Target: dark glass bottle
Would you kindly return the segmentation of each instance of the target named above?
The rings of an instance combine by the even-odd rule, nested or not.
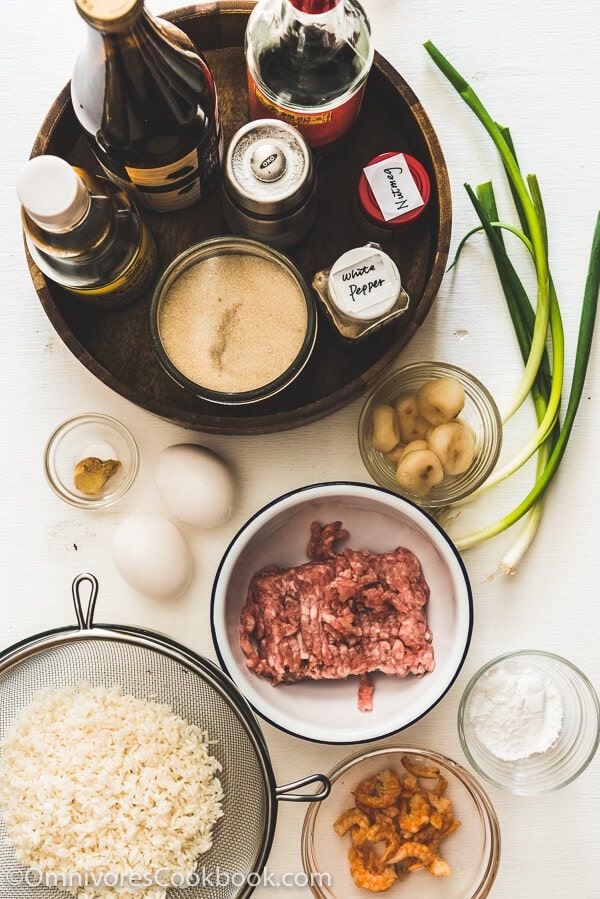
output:
[[[364,87],[373,61],[374,51],[368,18],[357,0],[259,0],[249,18],[245,44],[251,118],[274,117],[283,119],[298,128],[312,147],[329,148],[340,142],[354,123],[359,112]]]
[[[91,137],[95,153],[103,169],[110,178],[132,194],[139,206],[161,212],[184,208],[196,202],[219,181],[223,148],[214,81],[206,61],[181,29],[151,14],[140,0],[126,0],[118,4],[105,0],[75,0],[77,8],[89,27],[86,44],[76,60],[71,82],[71,93],[74,111],[82,127]]]

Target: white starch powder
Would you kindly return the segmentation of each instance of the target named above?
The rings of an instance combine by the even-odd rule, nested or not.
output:
[[[563,707],[559,690],[550,680],[530,667],[515,669],[508,666],[499,665],[482,676],[472,692],[467,715],[477,737],[484,746],[498,758],[507,761],[523,759],[550,749],[559,737],[563,718]]]

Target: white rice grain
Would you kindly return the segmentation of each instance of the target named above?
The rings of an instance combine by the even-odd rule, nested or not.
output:
[[[222,765],[210,755],[206,733],[177,715],[168,706],[124,694],[119,686],[108,688],[84,685],[42,691],[25,707],[4,736],[0,761],[0,802],[8,836],[20,863],[38,870],[47,878],[57,877],[64,888],[81,899],[134,895],[139,899],[162,899],[169,878],[189,876],[195,869],[197,857],[211,847],[213,826],[221,815],[222,786],[216,775]]]

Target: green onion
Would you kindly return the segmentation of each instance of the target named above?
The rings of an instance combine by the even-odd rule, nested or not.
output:
[[[600,213],[596,221],[581,314],[575,362],[568,403],[562,425],[559,418],[564,372],[564,336],[559,304],[548,266],[548,245],[545,213],[537,179],[532,174],[523,179],[509,130],[495,123],[471,87],[431,42],[426,42],[424,46],[436,64],[483,124],[499,151],[520,222],[520,229],[499,221],[492,187],[489,182],[479,186],[476,193],[465,185],[482,225],[469,232],[459,245],[454,264],[467,240],[478,231],[485,231],[492,252],[524,363],[523,376],[511,403],[501,418],[506,423],[530,394],[532,399],[538,424],[536,432],[512,461],[495,472],[469,500],[510,476],[537,452],[536,478],[534,485],[522,502],[498,521],[454,541],[460,551],[501,533],[525,516],[524,527],[500,563],[500,570],[512,574],[534,537],[540,522],[545,492],[556,473],[567,446],[581,398],[591,349],[600,285]],[[534,309],[511,261],[502,235],[505,231],[516,235],[526,246],[532,258],[537,278],[537,301]]]
[[[535,313],[521,282],[509,258],[500,232],[493,231],[492,250],[507,302],[522,356],[526,360],[533,330]],[[561,346],[560,366],[555,366],[553,380],[548,353],[544,353],[538,374],[532,388],[531,395],[538,423],[538,436],[552,400],[553,385],[559,384],[558,395],[559,403],[564,369],[564,334],[556,294],[552,286],[551,329],[553,343]],[[524,517],[524,525],[499,563],[498,570],[507,574],[514,574],[521,559],[535,538],[542,517],[543,495],[533,505]],[[478,188],[477,196],[482,214],[482,222],[487,217],[488,222],[498,217],[492,185],[488,182]],[[540,446],[537,459],[536,480],[541,476],[559,431],[557,406],[553,429]],[[545,216],[537,182],[531,176],[528,180],[537,199],[536,204],[542,216],[542,223],[546,235]],[[524,220],[517,198],[512,192],[522,225]],[[514,148],[509,132],[505,129],[504,134],[513,152]],[[487,480],[488,486],[492,481],[494,477]],[[560,372],[557,378],[558,367]]]
[[[600,287],[600,212],[595,227],[581,315],[575,361],[570,393],[564,419],[554,446],[533,487],[520,504],[502,519],[464,538],[455,541],[458,550],[465,549],[504,531],[528,512],[543,495],[557,471],[567,446],[581,398],[590,355]]]
[[[553,368],[551,374],[545,348],[538,373],[542,372],[544,389],[548,380],[551,386],[544,390],[545,407],[538,416],[538,428],[515,458],[494,472],[482,486],[462,502],[471,502],[486,490],[504,480],[516,471],[531,458],[548,437],[555,425],[559,415],[564,369],[564,334],[561,316],[554,286],[550,279],[550,327],[553,357]],[[467,184],[467,190],[488,236],[521,351],[525,361],[530,350],[534,326],[535,316],[522,284],[508,256],[503,240],[496,229],[504,229],[518,234],[527,246],[527,237],[516,229],[493,220],[496,210],[492,187],[489,183],[478,187],[478,197]],[[535,396],[540,390],[536,386],[537,376],[531,390],[535,406]],[[488,212],[481,201],[488,198]]]
[[[493,120],[473,89],[435,46],[429,40],[424,45],[434,62],[455,88],[475,114],[488,132],[499,152],[506,172],[520,206],[530,237],[538,285],[537,310],[531,348],[520,384],[509,406],[502,417],[505,422],[518,410],[528,396],[540,365],[544,350],[550,312],[550,290],[545,231],[541,224],[535,204],[528,190],[515,156],[502,128]]]

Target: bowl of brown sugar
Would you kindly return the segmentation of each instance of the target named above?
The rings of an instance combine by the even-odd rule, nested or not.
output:
[[[223,236],[206,240],[190,247],[172,261],[159,280],[151,304],[151,332],[156,353],[164,369],[184,388],[207,401],[232,405],[258,402],[279,393],[299,375],[308,361],[316,340],[317,318],[311,293],[299,271],[285,255],[257,241],[231,236]]]

